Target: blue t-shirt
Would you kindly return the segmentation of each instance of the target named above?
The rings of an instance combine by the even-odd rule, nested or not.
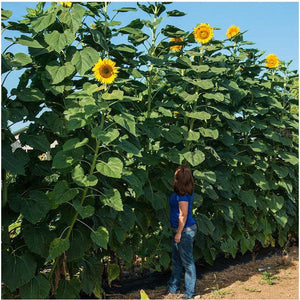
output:
[[[188,213],[185,225],[185,228],[193,225],[196,224],[196,223],[192,216],[192,206],[194,195],[194,191],[192,195],[189,195],[191,194],[181,196],[174,192],[169,199],[169,204],[171,209],[170,212],[170,219],[171,227],[174,228],[178,228],[179,222],[178,217],[179,219],[179,201],[186,201],[189,203],[188,206]]]

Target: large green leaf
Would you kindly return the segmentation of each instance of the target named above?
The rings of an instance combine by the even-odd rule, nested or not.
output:
[[[2,282],[9,287],[10,291],[14,291],[18,288],[28,283],[34,277],[36,270],[37,264],[32,255],[28,253],[28,252],[20,256],[13,256],[4,251],[2,255]]]
[[[202,214],[198,214],[196,218],[198,225],[198,229],[205,235],[212,235],[215,229],[215,227],[212,222],[206,215]]]
[[[96,176],[92,175],[84,175],[84,171],[82,167],[79,165],[78,165],[73,169],[72,174],[72,178],[74,182],[80,186],[86,187],[95,186],[98,182],[98,180]]]
[[[22,143],[22,144],[30,146],[35,150],[48,151],[50,150],[50,143],[47,138],[46,135],[42,134],[36,135],[24,133],[21,133],[19,137],[19,138]]]
[[[52,167],[57,169],[61,169],[69,167],[76,163],[79,159],[80,160],[83,155],[83,152],[81,148],[77,149],[68,151],[60,151],[54,156],[52,164]]]
[[[123,206],[121,196],[118,190],[114,188],[112,189],[107,189],[105,190],[105,194],[100,196],[100,200],[104,203],[103,204],[108,206],[111,207],[117,211],[123,211]]]
[[[123,113],[119,115],[115,115],[113,118],[114,121],[135,136],[136,136],[135,120],[134,118],[131,114],[125,113]]]
[[[50,77],[52,85],[53,84],[57,84],[61,82],[66,78],[73,74],[75,72],[75,68],[73,64],[71,62],[67,62],[62,66],[58,65],[56,62],[52,63],[54,62],[47,64],[46,69]]]
[[[116,264],[108,264],[108,277],[109,285],[111,285],[111,282],[119,277],[120,271],[119,266]]]
[[[60,21],[66,24],[67,24],[71,31],[75,33],[78,29],[82,23],[82,18],[84,15],[86,11],[85,8],[80,5],[77,4],[73,5],[71,12],[69,9],[63,9],[62,13],[59,16]]]
[[[236,240],[235,240],[231,237],[230,236],[227,240],[223,241],[221,241],[221,247],[222,251],[226,253],[230,253],[234,259],[235,257],[238,249],[238,245]]]
[[[37,190],[33,190],[29,192],[28,196],[24,197],[22,202],[21,205],[21,212],[25,219],[26,219],[33,224],[35,224],[39,222],[42,218],[46,216],[46,215],[50,209],[50,202],[47,196],[44,192]]]
[[[274,213],[274,216],[278,224],[283,228],[285,228],[286,225],[288,221],[288,217],[285,211],[283,210],[279,210],[281,211],[277,211],[275,215]]]
[[[240,200],[246,204],[247,206],[251,206],[256,209],[257,208],[256,201],[256,196],[254,195],[254,191],[252,190],[245,191],[241,190],[239,193]]]
[[[107,229],[103,226],[99,226],[97,230],[96,231],[92,231],[90,237],[91,235],[91,238],[97,246],[101,247],[105,249],[107,249],[107,245],[109,240],[109,233]]]
[[[192,166],[196,166],[202,163],[205,159],[205,155],[202,151],[198,150],[191,152],[190,151],[183,154],[183,156]]]
[[[16,38],[16,43],[19,44],[33,48],[43,49],[45,47],[39,43],[37,39],[28,36],[22,35],[21,34],[20,38]]]
[[[118,138],[120,133],[119,132],[117,129],[109,128],[108,130],[104,130],[100,128],[102,127],[96,127],[92,129],[92,131],[93,135],[102,142],[107,145],[113,141],[117,138]]]
[[[77,278],[72,278],[71,280],[61,279],[59,282],[57,290],[54,293],[56,299],[79,299],[80,287],[81,287],[80,280]]]
[[[34,31],[37,32],[47,28],[48,27],[55,22],[56,18],[56,11],[52,11],[52,12],[49,11],[43,15],[37,17],[31,21],[31,24]]]
[[[30,250],[30,251],[39,255],[45,258],[47,258],[49,254],[49,250],[50,244],[55,237],[55,233],[54,232],[49,230],[48,226],[45,224],[41,224],[34,226],[30,226],[29,224],[24,226],[22,233],[23,233],[23,237],[27,246]]]
[[[193,173],[194,177],[197,178],[198,178],[207,182],[213,184],[216,182],[216,173],[212,171],[204,171],[202,172],[198,170],[195,170]]]
[[[182,140],[182,133],[181,128],[174,125],[173,125],[171,126],[170,126],[169,130],[165,130],[163,133],[164,137],[170,142],[177,144],[178,143]]]
[[[83,219],[89,217],[93,215],[95,211],[94,207],[90,205],[84,206],[81,205],[79,200],[74,200],[73,203],[73,205],[76,210],[80,215]]]
[[[20,288],[20,294],[23,299],[43,299],[48,298],[50,292],[50,288],[51,288],[50,282],[44,275],[40,274],[36,276],[29,282]]]
[[[209,137],[213,139],[217,139],[219,135],[219,133],[217,129],[212,129],[200,127],[199,130],[201,135],[205,137]]]
[[[70,245],[70,243],[69,239],[57,238],[56,238],[51,242],[49,250],[49,256],[53,259],[54,259],[62,254],[69,249]]]
[[[56,30],[52,31],[51,33],[45,34],[44,38],[45,38],[46,43],[49,45],[51,50],[53,51],[53,50],[59,53],[65,46],[72,44],[75,38],[75,34],[68,29],[66,29],[61,33]]]
[[[196,112],[186,112],[186,116],[190,118],[202,120],[207,120],[211,118],[211,115],[208,113],[203,111],[200,111]]]
[[[63,150],[66,151],[78,148],[83,146],[87,144],[89,140],[88,138],[84,138],[81,142],[78,138],[73,138],[69,140],[63,145]]]
[[[283,206],[285,202],[283,197],[282,196],[272,195],[268,196],[270,197],[266,197],[266,198],[268,205],[268,206],[273,213],[275,213],[282,209]]]
[[[73,57],[71,62],[76,68],[77,72],[81,75],[83,75],[86,71],[90,70],[99,59],[99,55],[97,51],[91,47],[87,47],[82,50],[76,52]]]
[[[108,162],[104,162],[102,161],[98,163],[97,163],[96,167],[97,171],[106,176],[116,178],[121,178],[122,171],[123,169],[123,165],[122,161],[118,158],[114,157],[110,157],[108,160]]]
[[[17,91],[16,95],[21,101],[28,102],[39,102],[44,101],[44,95],[39,89],[35,88],[26,88],[20,91]]]
[[[31,63],[32,63],[32,61],[31,57],[24,53],[16,53],[14,56],[13,60],[9,63],[14,67],[18,67],[17,68],[26,66],[27,65]]]
[[[57,182],[53,190],[52,194],[56,204],[61,204],[67,202],[71,200],[78,194],[78,190],[73,188],[71,189],[70,189],[67,181],[66,180],[62,180],[58,182]]]

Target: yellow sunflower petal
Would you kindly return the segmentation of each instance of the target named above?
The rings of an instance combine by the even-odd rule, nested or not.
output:
[[[72,2],[59,2],[62,6],[70,8],[72,6]]]
[[[278,66],[279,62],[279,61],[278,57],[274,54],[269,54],[265,59],[265,65],[270,68],[274,68]]]
[[[194,28],[193,32],[196,40],[201,43],[204,44],[208,43],[212,39],[214,34],[213,29],[210,25],[205,23],[201,23],[201,24]]]
[[[234,37],[235,36],[240,32],[240,28],[234,25],[233,25],[229,27],[226,33],[227,37],[230,38]]]
[[[99,60],[95,65],[92,70],[94,73],[94,77],[100,82],[105,84],[109,84],[113,83],[117,76],[118,70],[119,67],[115,67],[115,62],[109,59],[99,59]]]

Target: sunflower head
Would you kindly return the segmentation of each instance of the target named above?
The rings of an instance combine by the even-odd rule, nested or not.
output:
[[[70,8],[72,6],[72,2],[58,2],[64,7]]]
[[[240,28],[234,25],[233,25],[229,27],[226,33],[226,34],[229,39],[235,36],[240,32]]]
[[[276,68],[278,66],[279,62],[279,61],[278,57],[274,54],[269,54],[265,59],[265,65],[269,68]]]
[[[194,28],[193,32],[196,40],[201,43],[204,44],[208,43],[213,37],[214,33],[213,34],[213,29],[210,25],[205,23],[201,23],[201,24]]]
[[[173,51],[180,51],[183,47],[183,45],[174,45],[169,48]],[[171,42],[182,42],[184,41],[183,37],[175,37],[177,38],[172,38],[168,41]]]
[[[113,83],[113,82],[117,76],[118,70],[119,67],[115,67],[115,62],[109,59],[103,59],[102,61],[101,57],[98,62],[95,65],[92,70],[94,73],[94,77],[100,82],[105,84],[109,84]]]

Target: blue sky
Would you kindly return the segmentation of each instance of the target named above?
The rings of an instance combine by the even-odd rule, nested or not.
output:
[[[167,24],[174,25],[186,31],[191,32],[198,23],[207,23],[214,27],[218,27],[222,29],[215,31],[214,37],[221,40],[225,39],[227,28],[232,25],[239,26],[242,31],[248,30],[244,35],[244,40],[250,41],[256,44],[251,46],[266,52],[263,57],[271,53],[276,54],[280,59],[286,62],[293,60],[290,69],[299,69],[299,2],[176,2],[166,5],[167,10],[172,10],[176,9],[188,14],[182,17],[169,17],[162,23],[163,27]],[[15,21],[20,20],[26,13],[26,7],[34,8],[38,2],[1,2],[1,8],[12,10],[13,14],[10,20]],[[127,24],[132,20],[137,18],[148,19],[147,14],[139,10],[138,12],[134,12],[120,13],[115,19],[121,21],[123,26]],[[109,11],[113,14],[113,9],[124,7],[137,7],[136,2],[117,2],[113,1],[109,7]],[[15,72],[10,74],[5,83],[5,87],[9,90],[17,85],[16,77],[21,76]],[[7,36],[19,36],[19,32],[5,31],[1,38],[2,42],[2,52],[8,44],[4,37]],[[9,50],[15,53],[25,51],[21,46],[14,46]]]

